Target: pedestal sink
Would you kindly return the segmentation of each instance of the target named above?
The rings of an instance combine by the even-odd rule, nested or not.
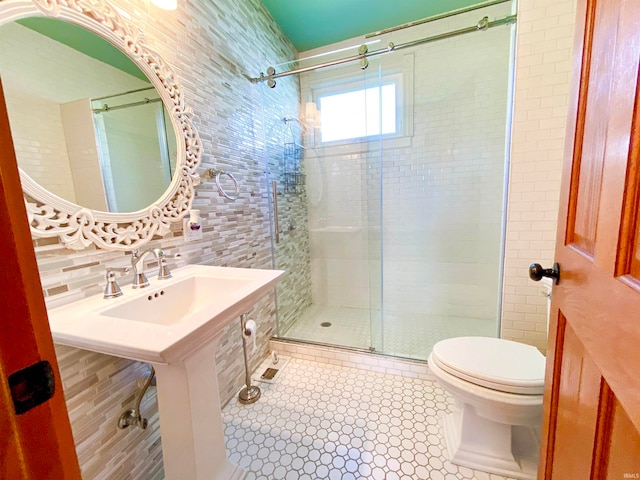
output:
[[[156,372],[165,479],[170,480],[233,480],[245,478],[245,471],[227,461],[215,364],[217,343],[227,324],[236,320],[276,284],[284,271],[247,269],[191,265],[174,270],[172,279],[152,281],[151,287],[135,290],[124,287],[124,296],[106,301],[99,295],[49,310],[49,321],[55,343],[154,364]]]

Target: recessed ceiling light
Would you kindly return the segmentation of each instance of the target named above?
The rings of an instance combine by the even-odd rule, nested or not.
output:
[[[176,10],[177,8],[177,0],[151,0],[152,3],[158,7],[162,9],[169,10]]]

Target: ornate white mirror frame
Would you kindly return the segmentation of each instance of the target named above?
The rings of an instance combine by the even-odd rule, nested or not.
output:
[[[171,223],[180,220],[190,209],[194,193],[194,187],[201,181],[196,169],[200,164],[201,148],[200,139],[192,124],[192,110],[184,105],[183,94],[173,72],[157,53],[148,47],[140,30],[123,18],[114,7],[104,0],[2,0],[0,4],[0,25],[26,17],[43,16],[65,20],[80,26],[102,37],[127,54],[146,75],[158,91],[170,115],[174,130],[178,135],[178,152],[175,173],[168,188],[160,199],[143,210],[127,213],[116,213],[92,210],[65,200],[53,194],[41,186],[21,170],[20,172],[32,236],[36,238],[57,236],[67,248],[79,250],[94,244],[99,248],[115,250],[129,250],[140,247],[157,235],[162,236],[169,232]]]

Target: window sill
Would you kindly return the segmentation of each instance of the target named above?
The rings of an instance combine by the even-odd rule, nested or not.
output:
[[[399,148],[411,147],[413,137],[407,136],[391,138],[381,140],[357,141],[322,145],[322,144],[307,148],[307,150],[312,150],[319,154],[327,153],[336,154],[351,154],[377,150],[381,144],[383,150],[389,150]]]

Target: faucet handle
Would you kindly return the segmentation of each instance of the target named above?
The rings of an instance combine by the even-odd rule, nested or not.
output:
[[[182,256],[179,252],[171,256],[167,256],[163,250],[157,249],[155,252],[158,259],[159,266],[158,275],[157,279],[161,280],[168,279],[172,278],[172,275],[167,265],[166,260],[167,257],[172,258],[181,258]]]
[[[105,276],[107,283],[106,282],[103,298],[106,299],[116,298],[123,295],[123,294],[116,280],[116,272],[128,273],[130,269],[127,267],[107,267]]]
[[[158,279],[160,280],[172,278],[172,276],[166,262],[166,255],[163,249],[155,249],[154,252],[158,260],[159,267],[158,274]]]

